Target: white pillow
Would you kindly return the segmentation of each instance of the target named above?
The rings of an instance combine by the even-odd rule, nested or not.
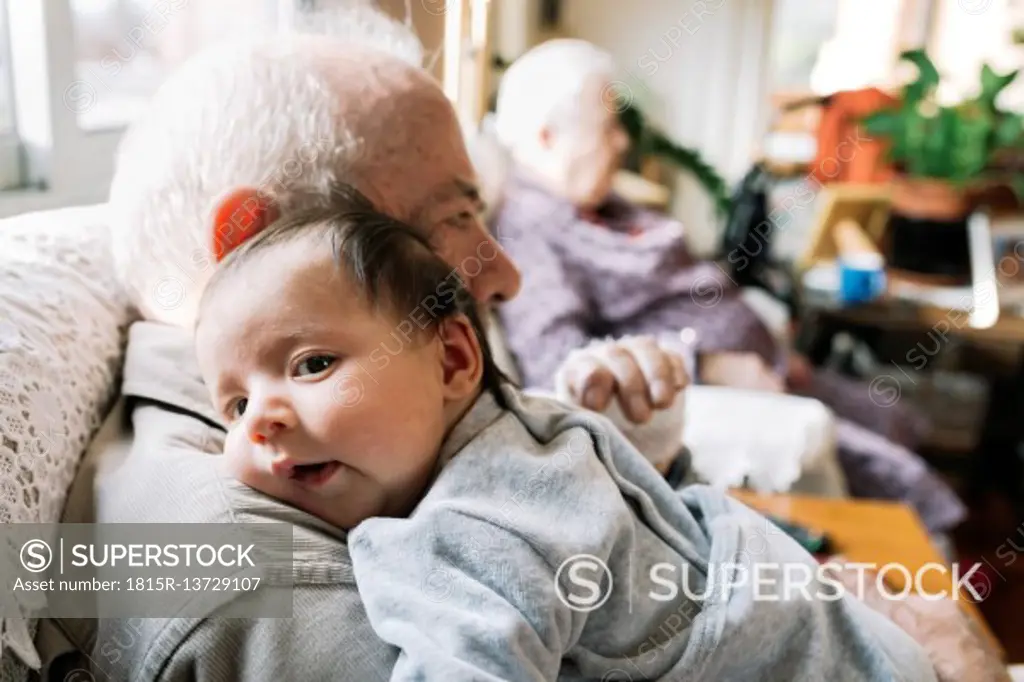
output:
[[[0,221],[0,523],[58,523],[66,496],[81,457],[116,395],[129,311],[124,295],[114,277],[104,205],[31,214]],[[8,680],[17,666],[11,661],[11,651],[28,664],[38,664],[30,639],[35,623],[6,617],[0,639],[3,650],[0,676]]]

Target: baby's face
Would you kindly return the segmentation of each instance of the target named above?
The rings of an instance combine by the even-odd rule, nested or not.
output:
[[[226,462],[233,474],[250,486],[348,530],[370,516],[408,515],[429,481],[445,431],[441,342],[435,338],[407,338],[398,328],[398,321],[370,309],[322,247],[303,238],[295,243],[277,245],[254,257],[220,285],[202,311],[196,334],[198,362],[215,404],[230,425],[225,448]]]

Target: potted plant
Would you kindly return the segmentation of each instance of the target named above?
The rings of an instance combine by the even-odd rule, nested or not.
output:
[[[972,208],[971,194],[996,182],[1009,182],[1019,194],[1024,195],[1024,178],[1019,169],[1000,167],[999,160],[1024,146],[1022,115],[999,109],[996,98],[1017,77],[1018,71],[1000,75],[987,65],[981,69],[979,95],[955,105],[945,106],[938,102],[936,94],[940,80],[939,72],[923,49],[902,53],[901,58],[917,67],[917,77],[902,89],[900,98],[894,106],[873,113],[863,120],[865,132],[887,142],[889,157],[897,172],[892,189],[892,215],[888,232],[890,240],[888,258],[891,267],[932,275],[942,275],[961,280],[970,277],[966,219]]]

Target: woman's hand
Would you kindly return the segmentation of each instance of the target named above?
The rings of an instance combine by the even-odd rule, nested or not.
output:
[[[594,343],[584,348],[572,351],[560,367],[556,381],[560,394],[567,394],[583,407],[602,413],[613,397],[617,397],[626,417],[635,423],[644,423],[651,418],[653,411],[670,407],[677,393],[688,385],[689,379],[682,356],[675,352],[662,348],[653,338],[642,336]]]

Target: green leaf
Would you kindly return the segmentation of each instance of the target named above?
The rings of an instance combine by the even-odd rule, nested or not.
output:
[[[890,162],[902,164],[906,158],[905,130],[906,114],[900,109],[885,109],[870,114],[861,120],[862,126],[868,137],[884,140],[889,142],[887,157]]]
[[[1024,116],[1019,114],[1007,113],[1002,116],[995,127],[994,142],[997,147],[1010,147],[1024,144],[1024,138],[1021,137],[1024,132]]]
[[[914,105],[923,100],[936,88],[940,80],[940,74],[923,49],[918,49],[903,52],[900,56],[901,60],[910,62],[918,68],[918,78],[904,87],[904,104]]]
[[[650,136],[650,153],[669,161],[678,167],[691,173],[711,196],[719,213],[723,215],[727,214],[731,206],[731,201],[726,183],[714,168],[704,160],[698,151],[678,145],[658,131],[649,128]]]
[[[1020,70],[1017,70],[1001,75],[997,73],[987,64],[983,65],[980,79],[981,83],[981,92],[977,99],[987,107],[992,110],[996,99],[1002,90],[1015,80]]]
[[[916,112],[906,115],[905,133],[899,144],[899,152],[905,160],[905,164],[911,175],[918,176],[929,176],[932,163],[927,152],[926,145],[929,135],[929,119]]]
[[[942,108],[935,117],[928,119],[925,129],[926,133],[922,141],[922,148],[927,160],[927,173],[930,177],[947,178],[956,177],[958,174],[956,170],[955,141],[958,132],[959,122],[957,115],[952,109]]]
[[[983,174],[990,165],[996,151],[1007,148],[1024,149],[1024,116],[999,110],[995,103],[996,97],[1019,76],[1018,70],[1001,75],[985,64],[979,75],[981,94],[954,107],[939,107],[934,95],[941,76],[924,51],[919,49],[903,53],[900,58],[915,65],[918,72],[916,79],[905,87],[899,107],[876,112],[863,118],[862,123],[867,135],[886,139],[889,143],[889,158],[911,176],[940,178],[958,183],[970,182]]]
[[[982,173],[989,162],[990,150],[988,143],[992,130],[992,118],[988,115],[970,118],[958,118],[956,125],[956,134],[950,142],[950,150],[954,162],[953,177],[965,181],[975,177]]]
[[[863,126],[866,133],[871,136],[891,137],[899,134],[903,131],[904,118],[899,109],[887,109],[875,112],[865,117],[862,121]]]

